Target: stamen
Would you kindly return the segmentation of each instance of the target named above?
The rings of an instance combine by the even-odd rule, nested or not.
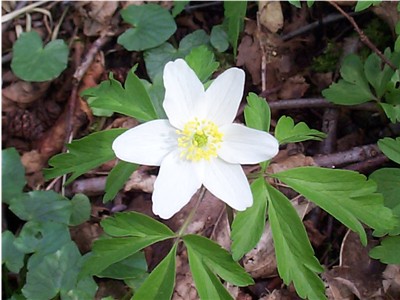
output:
[[[217,126],[212,121],[206,120],[200,120],[196,118],[188,122],[187,122],[182,130],[177,130],[178,136],[178,147],[181,148],[181,158],[194,161],[199,161],[203,159],[208,160],[217,156],[217,152],[221,145],[223,134],[219,131]]]

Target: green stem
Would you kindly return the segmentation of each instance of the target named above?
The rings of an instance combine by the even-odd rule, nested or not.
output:
[[[202,186],[200,192],[198,199],[197,199],[194,207],[193,207],[184,223],[180,229],[177,235],[178,238],[182,237],[182,236],[185,232],[188,226],[192,220],[194,216],[196,211],[199,206],[205,195],[206,190],[204,186]],[[178,242],[178,239],[177,240]]]

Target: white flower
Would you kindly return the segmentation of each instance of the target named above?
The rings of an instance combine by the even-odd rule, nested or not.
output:
[[[118,159],[138,164],[160,166],[159,174],[155,182],[152,196],[154,213],[165,219],[170,218],[189,202],[191,198],[202,185],[217,197],[235,209],[241,211],[251,206],[253,201],[249,184],[240,164],[253,164],[268,160],[278,153],[278,142],[273,136],[265,132],[249,128],[243,125],[233,123],[243,94],[245,75],[243,71],[237,68],[230,68],[215,79],[206,91],[193,70],[181,58],[175,61],[167,63],[164,70],[163,78],[166,92],[163,106],[169,120],[153,120],[133,128],[118,136],[113,143],[112,147]]]

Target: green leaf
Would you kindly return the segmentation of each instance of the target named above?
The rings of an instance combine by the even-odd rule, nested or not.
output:
[[[205,237],[194,235],[187,235],[182,238],[189,252],[200,259],[211,270],[226,281],[238,286],[246,286],[254,283],[253,279],[252,279],[238,263],[234,261],[229,253],[218,244]]]
[[[95,276],[102,278],[109,278],[118,279],[122,280],[135,278],[143,276],[143,274],[147,274],[147,263],[145,258],[144,253],[139,251],[123,260],[116,263],[110,266]]]
[[[97,96],[87,96],[86,99],[87,102],[90,107],[92,112],[94,116],[105,117],[110,117],[112,116],[114,112],[111,110],[99,108],[94,107],[93,108],[91,104],[97,99]],[[86,92],[86,90],[82,92],[82,94]]]
[[[153,4],[144,4],[142,5],[131,5],[121,11],[121,15],[124,21],[133,25],[134,28],[129,29],[119,36],[117,42],[130,51],[141,51],[159,46],[172,36],[177,29],[175,21],[169,12],[159,5]]]
[[[200,299],[205,300],[211,299],[228,300],[233,300],[232,296],[229,293],[222,284],[218,278],[202,260],[193,249],[189,245],[188,249],[188,256],[190,269],[199,295]]]
[[[396,122],[400,122],[400,105],[394,105],[380,102],[379,104],[382,108],[389,119],[394,125]]]
[[[359,12],[368,8],[372,5],[376,6],[375,5],[381,2],[380,0],[367,1],[365,0],[362,1],[358,0],[355,8],[355,12]]]
[[[315,256],[303,224],[294,208],[286,197],[280,192],[267,183],[268,197],[268,214],[275,247],[275,252],[279,275],[288,286],[292,280],[297,292],[302,298],[313,299],[326,299],[324,285],[322,281],[316,273],[324,271]]]
[[[11,69],[16,76],[26,81],[33,81],[38,82],[51,80],[59,76],[63,70],[67,67],[69,51],[68,47],[63,40],[58,39],[50,42],[43,48],[43,43],[39,34],[35,31],[22,33],[13,46],[13,58],[11,64]]]
[[[72,212],[70,217],[69,224],[71,226],[76,226],[81,224],[86,221],[90,218],[91,209],[91,205],[89,200],[87,196],[83,194],[76,194],[71,200],[72,208]]]
[[[162,260],[152,272],[142,285],[137,291],[134,295],[133,300],[139,300],[143,299],[150,300],[167,299],[171,299],[174,290],[176,271],[176,259],[177,243],[173,247],[167,256]]]
[[[111,265],[125,259],[140,250],[154,243],[174,237],[175,233],[170,230],[167,226],[143,214],[135,212],[119,213],[112,217],[106,219],[101,222],[102,227],[107,234],[118,237],[125,237],[123,238],[111,238],[96,240],[93,247],[93,255],[89,257],[84,266],[84,271],[81,273],[85,275],[94,274],[98,274]]]
[[[265,226],[267,203],[266,199],[267,195],[264,178],[260,177],[255,180],[251,185],[251,189],[254,201],[251,207],[242,212],[238,212],[232,224],[231,238],[233,242],[232,243],[231,248],[233,259],[237,261],[245,254],[255,247],[259,240],[264,230]]]
[[[160,74],[162,75],[165,65],[170,61],[172,61],[178,58],[183,58],[186,54],[184,55],[180,52],[173,46],[169,43],[166,42],[158,47],[148,50],[144,52],[144,59],[146,67],[147,73],[152,81],[154,82],[155,77]]]
[[[226,20],[227,32],[229,41],[233,48],[234,55],[236,58],[237,50],[238,40],[240,32],[243,30],[244,23],[244,19],[246,15],[247,5],[247,1],[224,1],[224,15]]]
[[[400,35],[398,35],[396,40],[395,43],[394,47],[394,51],[399,53],[400,51]],[[400,22],[397,23],[400,24]]]
[[[28,271],[26,279],[26,283],[22,290],[23,294],[29,299],[51,299],[62,291],[69,291],[75,287],[79,270],[81,265],[81,256],[77,247],[73,242],[69,242],[55,252],[42,257],[39,263],[35,263],[33,267],[29,262],[28,264]]]
[[[132,174],[138,167],[138,165],[131,163],[123,161],[119,161],[117,165],[113,168],[107,177],[105,188],[105,194],[103,198],[104,203],[114,199],[114,198],[122,187]]]
[[[111,217],[107,218],[101,222],[102,227],[106,233],[112,236],[120,237],[129,236],[146,237],[167,238],[171,238],[175,236],[175,233],[162,223],[146,215],[136,212],[130,212],[118,213]]]
[[[142,121],[149,121],[158,118],[157,114],[150,98],[142,82],[134,73],[136,67],[134,67],[129,71],[123,88],[120,82],[114,79],[112,74],[110,72],[109,80],[101,82],[98,86],[86,90],[80,95],[94,99],[90,104],[91,107],[105,109],[132,117]]]
[[[19,273],[20,269],[24,266],[24,258],[25,254],[16,247],[14,243],[15,238],[12,232],[7,230],[2,232],[2,264],[5,264],[8,270],[15,273]],[[4,272],[3,275],[4,277]]]
[[[382,65],[382,61],[381,60],[376,53],[371,53],[366,60],[364,65],[364,69],[366,77],[371,85],[372,85],[376,92],[376,97],[380,98],[384,95],[387,85],[391,79],[395,71],[386,64]],[[387,58],[390,60],[391,55]]]
[[[61,293],[61,299],[64,300],[91,299],[95,299],[95,295],[97,291],[98,287],[96,283],[93,279],[92,277],[87,277],[80,280],[78,281],[75,287],[67,291],[62,290]]]
[[[172,61],[178,58],[183,58],[190,53],[192,49],[202,45],[205,45],[209,43],[209,37],[204,30],[197,30],[192,33],[187,35],[180,41],[179,48],[175,49],[170,43],[165,43],[156,48],[145,51],[144,56],[146,67],[147,72],[149,76],[153,82],[158,75],[162,75],[166,62]]]
[[[8,205],[13,198],[17,198],[22,195],[22,191],[26,183],[25,176],[25,170],[20,160],[20,157],[18,153],[15,148],[10,148],[2,150],[2,201]]]
[[[259,97],[254,93],[249,93],[246,99],[247,100],[247,104],[244,110],[244,115],[247,126],[256,129],[264,131],[269,133],[270,126],[271,114],[269,106],[264,98]]]
[[[315,1],[313,0],[307,0],[307,5],[309,8],[313,6],[311,5],[313,5]]]
[[[184,58],[188,64],[195,72],[202,83],[206,82],[211,76],[219,67],[219,63],[215,61],[214,53],[208,49],[208,47],[204,45],[197,47],[192,49],[190,53]]]
[[[333,103],[344,105],[351,105],[360,104],[372,100],[376,100],[376,97],[372,94],[366,77],[364,73],[364,68],[360,58],[357,55],[351,54],[344,58],[340,72],[343,79],[337,83],[333,83],[329,88],[322,91],[323,96]]]
[[[371,100],[376,99],[375,98],[369,89],[365,89],[340,79],[337,83],[333,83],[330,87],[322,91],[322,94],[327,100],[340,105],[355,105],[367,102]]]
[[[228,35],[227,34],[223,27],[223,25],[215,25],[217,26],[213,26],[211,32],[210,37],[210,41],[211,45],[221,53],[226,51],[229,47]]]
[[[271,175],[280,180],[310,200],[314,202],[348,227],[359,234],[362,244],[366,245],[367,241],[366,234],[361,223],[362,222],[374,229],[385,231],[391,230],[395,226],[396,221],[390,209],[383,205],[383,198],[381,194],[376,193],[376,184],[370,180],[366,180],[366,177],[354,171],[329,169],[314,167],[299,167]]]
[[[300,0],[288,0],[289,3],[298,8],[301,8],[301,4]]]
[[[390,208],[393,208],[400,204],[400,198],[398,197],[400,193],[400,168],[382,168],[373,172],[369,177],[372,180],[377,183],[377,188],[378,192],[382,193],[384,197],[384,205]]]
[[[27,221],[33,220],[34,221],[52,221],[65,224],[68,224],[71,216],[72,208],[70,201],[61,195],[52,191],[33,191],[23,194],[19,199],[13,199],[9,207],[11,211],[21,219]]]
[[[380,139],[378,142],[378,146],[381,151],[390,159],[399,164],[400,164],[400,136],[395,139],[390,138],[386,137],[387,138]]]
[[[172,16],[175,17],[181,13],[184,9],[187,4],[189,4],[190,1],[186,0],[178,0],[180,1],[174,0],[174,5],[172,11]]]
[[[340,73],[342,77],[345,81],[353,84],[359,87],[365,88],[367,91],[369,87],[367,79],[365,76],[364,72],[364,68],[361,60],[360,57],[354,54],[350,54],[345,57],[342,64],[340,71]]]
[[[167,118],[163,105],[165,90],[163,82],[163,77],[161,73],[159,73],[153,78],[153,82],[151,83],[144,79],[142,79],[142,83],[143,83],[149,95],[157,113],[159,119],[167,119]]]
[[[281,145],[283,144],[299,142],[309,140],[317,140],[319,141],[326,137],[326,134],[314,129],[310,129],[306,123],[302,122],[295,125],[293,119],[287,116],[282,116],[278,121],[275,130],[275,136],[278,140]]]
[[[67,243],[71,241],[71,239],[67,225],[53,222],[38,222],[30,221],[25,223],[20,233],[14,242],[15,245],[18,250],[24,253],[30,253],[37,252],[44,256],[57,250]]]
[[[116,157],[111,147],[116,137],[123,133],[127,129],[113,129],[94,133],[78,140],[74,140],[71,144],[67,145],[69,152],[56,155],[49,160],[49,165],[53,168],[45,169],[44,174],[46,179],[54,178],[68,173],[72,173],[72,176],[67,180],[66,184],[70,183],[78,177],[90,170],[95,168],[108,161],[109,161]]]
[[[179,51],[183,57],[190,53],[191,50],[202,45],[208,45],[210,39],[208,35],[204,30],[200,29],[195,31],[190,34],[187,35],[180,41],[179,46]]]
[[[385,238],[381,241],[381,245],[378,246],[372,249],[369,253],[370,256],[375,259],[379,259],[382,263],[389,264],[400,264],[400,236],[390,236]]]
[[[111,265],[127,258],[146,247],[154,243],[167,239],[169,237],[161,236],[151,236],[141,237],[133,236],[135,237],[115,238],[104,238],[95,241],[92,249],[93,253],[85,262],[81,272],[80,276],[93,275],[99,274]]]
[[[396,168],[383,168],[373,172],[369,177],[371,179],[376,182],[377,186],[378,186],[377,191],[383,194],[384,200],[384,205],[392,210],[393,214],[397,216],[397,224],[394,229],[389,232],[390,235],[400,234],[400,200],[398,196],[400,193],[400,169]],[[374,232],[374,235],[381,236],[385,234],[385,232],[381,232],[377,231],[379,232]]]

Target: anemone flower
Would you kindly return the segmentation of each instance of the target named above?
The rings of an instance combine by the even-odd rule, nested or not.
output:
[[[145,165],[160,166],[159,173],[154,185],[154,191],[152,197],[154,213],[165,219],[170,218],[189,202],[191,198],[202,185],[209,191],[234,209],[242,211],[251,206],[253,202],[252,194],[245,174],[240,164],[253,164],[268,160],[278,153],[278,141],[268,133],[250,128],[240,124],[233,123],[243,94],[245,75],[241,69],[231,68],[219,75],[206,90],[194,72],[183,59],[178,59],[165,65],[163,77],[166,92],[163,104],[168,119],[160,119],[147,122],[128,130],[116,138],[112,146],[117,157],[124,161]]]

